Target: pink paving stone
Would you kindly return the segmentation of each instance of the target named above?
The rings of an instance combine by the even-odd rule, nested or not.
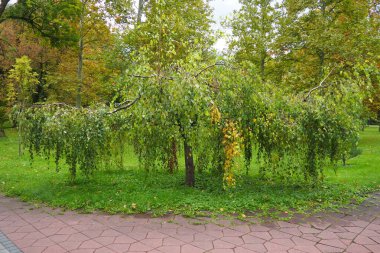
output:
[[[328,231],[322,231],[322,232],[315,236],[319,237],[317,238],[326,239],[335,239],[339,238],[335,233]]]
[[[361,233],[363,230],[363,228],[359,227],[344,227],[348,232],[359,233]]]
[[[342,239],[350,239],[350,240],[354,239],[357,235],[357,234],[350,232],[345,232],[341,233],[336,233],[337,236]]]
[[[146,238],[157,239],[162,239],[166,237],[168,237],[168,236],[162,233],[155,231],[151,231],[150,233],[149,231]]]
[[[290,247],[294,247],[295,245],[293,241],[289,239],[273,239],[269,242],[271,242],[282,245]]]
[[[213,249],[213,243],[209,241],[195,241],[190,244],[193,245],[198,248],[200,248],[204,250],[209,250]]]
[[[89,240],[84,242],[80,245],[79,249],[97,249],[103,247],[103,245],[99,243],[94,240]]]
[[[39,232],[34,232],[30,233],[23,238],[24,239],[32,239],[36,240],[44,238],[46,238],[46,236]]]
[[[252,232],[247,235],[252,235],[252,236],[260,238],[265,240],[269,240],[272,239],[271,235],[267,232]]]
[[[241,236],[245,234],[246,234],[246,233],[238,231],[228,228],[224,229],[223,230],[223,235],[226,236]]]
[[[274,243],[270,242],[266,242],[265,244],[264,242],[264,245],[268,251],[268,252],[272,252],[285,251],[289,250],[292,247],[287,246]]]
[[[40,230],[40,232],[47,236],[50,236],[55,234],[61,229],[57,228],[44,228]]]
[[[179,240],[184,242],[189,243],[194,241],[194,236],[192,235],[186,235],[182,234],[180,235],[176,234],[171,237],[173,237]]]
[[[225,249],[234,248],[235,246],[236,245],[220,240],[221,239],[216,239],[218,240],[213,241],[214,248],[219,249]]]
[[[17,229],[16,231],[20,233],[26,232],[28,233],[37,231],[36,230],[33,226],[29,225],[25,225],[27,226],[23,226]]]
[[[59,243],[59,245],[69,251],[76,249],[80,246],[81,242],[71,241],[66,241]]]
[[[331,246],[336,248],[340,248],[345,249],[346,247],[346,245],[338,239],[331,239],[329,240],[322,240],[318,243],[321,244]]]
[[[375,253],[376,253],[380,252],[380,244],[376,244],[378,245],[363,245],[371,251]]]
[[[181,253],[181,247],[179,246],[163,246],[156,249],[159,251],[165,253]]]
[[[39,253],[43,252],[46,248],[47,247],[28,247],[23,249],[22,248],[23,253]]]
[[[11,240],[18,240],[22,239],[27,235],[30,233],[21,233],[15,232],[17,233],[11,233],[7,234],[7,237]]]
[[[116,243],[109,245],[106,247],[112,250],[117,253],[129,252],[128,251],[130,247],[130,244],[114,244]]]
[[[361,232],[361,235],[369,237],[378,236],[380,236],[380,233],[377,232],[372,230],[365,229],[365,230]]]
[[[234,252],[237,253],[256,253],[256,252],[242,247],[238,247],[234,249]]]
[[[53,235],[48,238],[57,243],[65,241],[69,238],[70,235]]]
[[[182,246],[181,247],[181,253],[202,253],[205,251],[202,249],[189,244],[187,244]]]
[[[321,244],[317,244],[316,247],[323,253],[339,253],[344,251],[344,249],[334,247],[326,245]]]
[[[231,249],[214,249],[208,252],[212,253],[233,253],[235,252]]]
[[[262,239],[251,235],[249,234],[247,235],[245,235],[242,237],[245,243],[263,243],[266,241]]]
[[[242,225],[239,225],[232,227],[232,229],[243,233],[246,234],[250,232],[251,232],[249,225],[245,225],[246,224]]]
[[[327,222],[319,221],[320,222],[315,222],[311,223],[311,225],[312,227],[317,229],[324,230],[331,226],[331,223]]]
[[[130,251],[148,251],[153,249],[153,247],[147,245],[140,242],[135,242],[137,243],[132,243],[130,246]]]
[[[218,238],[223,237],[223,233],[222,230],[218,231],[219,230],[206,230],[204,233],[204,234],[209,235],[215,238]]]
[[[376,224],[371,224],[367,226],[367,229],[378,231],[380,231],[380,225]]]
[[[240,237],[221,237],[223,238],[219,238],[222,240],[238,246],[242,245],[243,243],[244,245],[244,242],[242,238]]]
[[[288,249],[288,253],[304,253],[306,252],[294,249],[290,249],[289,251]]]
[[[70,227],[63,227],[65,228],[61,228],[56,234],[66,234],[71,235],[77,233],[78,233],[78,231],[73,229]]]
[[[136,240],[126,235],[121,235],[117,237],[116,237],[114,241],[114,243],[132,243],[136,242]]]
[[[347,253],[369,253],[370,251],[366,248],[363,246],[358,244],[352,243],[351,246],[350,244],[346,250]]]
[[[66,250],[58,245],[55,245],[48,247],[42,252],[45,253],[62,253],[67,252]]]
[[[269,232],[272,238],[277,239],[281,239],[283,238],[288,239],[292,237],[292,235],[290,234],[285,233],[275,230],[270,230]]]
[[[270,230],[271,230],[271,229],[265,226],[259,225],[252,225],[250,226],[251,232],[266,232]]]
[[[317,248],[314,246],[296,245],[293,249],[303,252],[308,253],[321,253],[321,251]]]
[[[354,242],[361,245],[376,244],[377,244],[376,242],[365,236],[359,235],[354,239]]]
[[[198,233],[194,235],[194,241],[212,241],[216,239],[216,237],[202,233]]]
[[[378,244],[380,244],[380,235],[378,236],[370,236],[370,239],[374,241]]]
[[[163,239],[163,245],[166,246],[178,246],[186,244],[186,243],[178,239],[172,237],[168,237]]]
[[[322,239],[318,238],[312,234],[307,234],[300,236],[304,239],[315,242],[318,242]]]
[[[161,239],[144,239],[140,241],[140,242],[145,244],[153,248],[157,248],[158,247],[163,246],[163,240]]]
[[[31,246],[36,247],[49,247],[55,245],[56,243],[48,238],[43,238],[38,240]]]
[[[84,231],[80,232],[89,238],[93,238],[98,237],[103,233],[103,230],[84,230],[86,231]]]
[[[103,247],[101,248],[97,249],[93,252],[96,253],[114,253],[116,252],[112,250],[105,247]]]
[[[95,251],[92,249],[76,249],[72,251],[69,252],[74,253],[92,253]]]
[[[147,232],[143,233],[139,232],[129,232],[131,233],[127,233],[126,235],[136,240],[141,240],[146,238],[148,233]]]
[[[114,237],[122,235],[121,234],[121,233],[115,230],[111,229],[107,229],[106,231],[105,229],[101,235],[102,236],[114,236]]]
[[[279,231],[285,233],[297,236],[301,236],[302,234],[299,230],[298,228],[282,228],[280,229],[279,230]]]
[[[81,233],[73,233],[75,234],[71,234],[67,240],[68,241],[77,241],[81,242],[89,240],[90,238],[86,236]]]
[[[278,221],[277,223],[280,228],[295,228],[299,226],[296,224],[291,223],[282,221]]]
[[[300,226],[299,229],[303,234],[316,234],[321,232],[322,231],[314,228],[313,228],[302,226]]]
[[[13,241],[16,245],[17,246],[20,248],[23,248],[32,246],[33,244],[37,239],[20,239],[22,240],[17,240]]]
[[[115,241],[115,237],[97,237],[92,239],[99,243],[103,245],[104,246],[106,246],[113,243]]]

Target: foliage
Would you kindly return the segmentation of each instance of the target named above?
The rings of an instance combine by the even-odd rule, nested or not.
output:
[[[91,175],[105,157],[107,157],[110,146],[110,138],[108,128],[107,119],[105,116],[106,112],[102,110],[95,111],[90,109],[61,108],[59,107],[49,106],[41,108],[31,108],[20,114],[18,121],[21,129],[23,142],[26,144],[32,160],[35,154],[41,155],[47,159],[54,158],[57,172],[59,169],[60,160],[64,159],[69,168],[71,178],[75,179],[78,167],[86,176]]]
[[[31,61],[28,57],[24,56],[16,60],[16,64],[12,67],[14,68],[9,71],[9,77],[8,75],[9,82],[7,86],[7,98],[11,106],[17,104],[22,108],[32,103],[32,95],[36,92],[36,88],[38,84],[37,74],[32,70],[31,66]]]
[[[58,175],[53,168],[48,169],[48,161],[36,157],[31,167],[27,157],[18,158],[17,147],[17,134],[14,130],[8,129],[7,134],[8,138],[0,139],[0,156],[2,160],[0,164],[0,190],[8,196],[14,196],[26,201],[34,203],[38,206],[43,203],[53,207],[59,207],[71,210],[78,210],[83,212],[104,211],[108,213],[146,213],[154,215],[164,215],[170,213],[189,215],[210,215],[218,217],[220,213],[233,215],[260,216],[291,217],[294,213],[317,212],[325,208],[335,208],[350,202],[354,199],[362,199],[367,192],[378,190],[380,183],[380,175],[378,171],[378,165],[380,161],[380,136],[377,127],[372,126],[365,129],[360,135],[359,148],[363,151],[361,155],[349,160],[346,166],[339,166],[335,172],[333,168],[327,168],[325,172],[325,182],[319,186],[313,188],[307,187],[300,182],[289,184],[285,182],[268,182],[261,179],[257,170],[250,170],[247,177],[245,171],[237,170],[236,178],[237,182],[235,189],[224,192],[221,182],[215,179],[215,175],[205,171],[197,176],[197,183],[195,188],[183,187],[183,164],[180,164],[179,172],[172,175],[158,171],[147,172],[139,170],[138,161],[130,144],[126,144],[124,159],[125,163],[124,170],[114,169],[103,170],[95,173],[90,180],[79,174],[75,183],[68,181],[69,172],[63,169]],[[244,161],[237,159],[235,164],[239,167],[244,165]],[[255,159],[252,163],[252,168],[256,168],[258,164]],[[132,208],[132,203],[136,203],[136,209]],[[62,169],[67,167],[62,164]]]

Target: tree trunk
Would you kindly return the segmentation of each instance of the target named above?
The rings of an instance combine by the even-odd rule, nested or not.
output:
[[[0,127],[0,138],[3,137],[7,136],[5,134],[5,133],[4,129],[1,129]]]
[[[177,149],[177,145],[175,139],[171,140],[169,152],[169,159],[168,163],[169,171],[172,175],[176,169],[177,171],[178,166]]]
[[[77,90],[76,105],[79,109],[82,105],[82,100],[81,96],[83,83],[83,58],[84,44],[83,42],[84,36],[83,32],[85,12],[85,4],[82,0],[82,8],[80,20],[80,25],[79,30],[80,28],[80,34],[78,48],[79,49],[78,56],[78,62],[77,77],[78,81]]]
[[[1,0],[0,5],[0,18],[4,12],[6,7],[10,0]]]
[[[193,157],[192,150],[191,146],[188,145],[187,140],[185,140],[184,143],[185,162],[186,177],[185,180],[186,185],[190,187],[194,187],[195,183],[195,170],[194,161]]]
[[[146,0],[139,0],[138,10],[137,17],[137,24],[140,24],[142,20],[142,16],[143,12],[144,2]]]

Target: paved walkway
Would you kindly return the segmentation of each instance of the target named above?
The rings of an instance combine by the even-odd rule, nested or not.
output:
[[[31,205],[12,199],[0,196],[0,230],[23,252],[47,252],[51,253],[70,252],[83,252],[110,253],[135,252],[166,253],[176,252],[187,253],[209,252],[222,253],[285,252],[289,253],[338,252],[350,252],[354,253],[367,252],[380,252],[380,193],[376,193],[356,210],[343,209],[341,213],[327,213],[313,216],[305,219],[297,218],[289,222],[276,222],[258,225],[251,225],[240,221],[220,220],[218,225],[205,218],[201,220],[187,219],[180,216],[157,218],[95,214],[77,214],[73,212],[63,212],[46,208],[33,209]],[[0,253],[16,252],[11,243],[3,238],[0,232]]]

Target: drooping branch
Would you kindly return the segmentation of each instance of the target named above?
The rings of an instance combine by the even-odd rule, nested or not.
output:
[[[132,101],[128,100],[129,101],[131,102],[127,102],[127,101],[121,104],[125,104],[124,105],[117,108],[109,113],[107,114],[113,114],[122,110],[128,109],[129,108],[133,106],[141,97],[140,93],[137,98]]]
[[[204,72],[207,71],[207,70],[217,66],[225,66],[225,63],[223,62],[215,62],[217,63],[208,66],[204,68],[194,75],[195,79],[196,78]]]
[[[72,108],[76,108],[76,107],[69,105],[65,103],[57,102],[57,103],[41,104],[35,104],[31,105],[31,108],[40,108],[52,106],[63,107]]]
[[[329,78],[332,73],[334,69],[332,69],[322,80],[319,85],[315,87],[310,90],[309,91],[304,99],[304,103],[305,102],[309,99],[313,92],[315,92],[315,91],[329,87],[332,84],[325,84],[326,80]]]

